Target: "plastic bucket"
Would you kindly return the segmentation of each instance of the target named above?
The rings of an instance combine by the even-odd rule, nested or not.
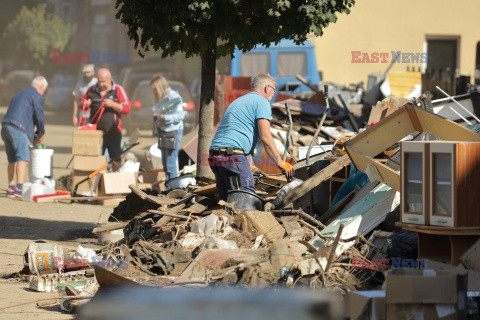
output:
[[[156,143],[152,145],[149,150],[151,157],[151,161],[153,169],[163,169],[163,166],[161,156],[161,152],[159,148],[158,147],[158,143]]]
[[[247,210],[258,210],[262,211],[264,206],[264,202],[262,198],[255,194],[244,190],[230,190],[228,193],[227,202],[232,203],[230,202],[235,202],[235,207]]]
[[[26,254],[27,258],[27,262],[31,273],[34,274],[49,273],[53,271],[57,271],[59,269],[64,269],[63,260],[64,262],[64,251],[62,246],[56,243],[47,242],[43,240],[38,240],[29,244]]]
[[[33,180],[38,179],[42,179],[46,177],[51,177],[52,175],[53,164],[52,160],[54,151],[51,149],[30,149],[30,162],[29,169],[30,179]]]
[[[124,238],[124,236],[123,229],[118,229],[116,230],[106,231],[98,233],[97,236],[98,242],[103,243],[114,243]],[[98,227],[102,227],[110,224],[97,224]]]

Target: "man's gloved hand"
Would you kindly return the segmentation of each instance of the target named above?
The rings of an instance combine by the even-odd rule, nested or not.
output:
[[[280,161],[278,164],[278,166],[282,171],[285,176],[286,176],[288,182],[289,181],[293,178],[293,166],[289,163],[284,161]]]
[[[252,172],[252,174],[260,174],[262,173],[260,169],[254,165],[253,165],[251,166],[250,167],[250,168]]]

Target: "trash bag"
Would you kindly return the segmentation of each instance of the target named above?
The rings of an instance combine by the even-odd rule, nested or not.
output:
[[[418,249],[418,237],[416,232],[403,230],[399,232],[392,235],[389,239],[390,245],[387,250],[387,256],[392,257],[410,259],[417,259]]]

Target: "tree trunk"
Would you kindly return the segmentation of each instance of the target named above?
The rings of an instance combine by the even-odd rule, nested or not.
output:
[[[213,138],[214,104],[215,82],[216,54],[216,37],[211,38],[208,48],[202,52],[201,88],[200,108],[199,117],[198,145],[197,158],[197,176],[202,176],[213,177],[213,174],[207,162],[209,147]]]

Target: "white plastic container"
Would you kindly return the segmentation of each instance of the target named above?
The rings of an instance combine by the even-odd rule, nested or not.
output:
[[[23,202],[24,201],[31,201],[32,198],[31,193],[31,189],[32,183],[28,182],[23,184],[22,195]]]
[[[45,194],[48,195],[55,194],[55,191],[56,181],[53,179],[44,178],[42,182],[42,183],[45,187]]]
[[[159,148],[158,147],[158,143],[156,143],[152,145],[149,150],[151,156],[151,160],[153,169],[163,169],[163,166],[161,156],[161,152]]]
[[[32,184],[30,190],[30,195],[28,201],[33,201],[33,199],[35,196],[44,195],[46,194],[46,187],[38,180],[37,180],[33,183]]]
[[[30,161],[29,170],[30,180],[41,179],[47,177],[52,176],[53,166],[52,158],[54,153],[53,149],[30,149]]]

